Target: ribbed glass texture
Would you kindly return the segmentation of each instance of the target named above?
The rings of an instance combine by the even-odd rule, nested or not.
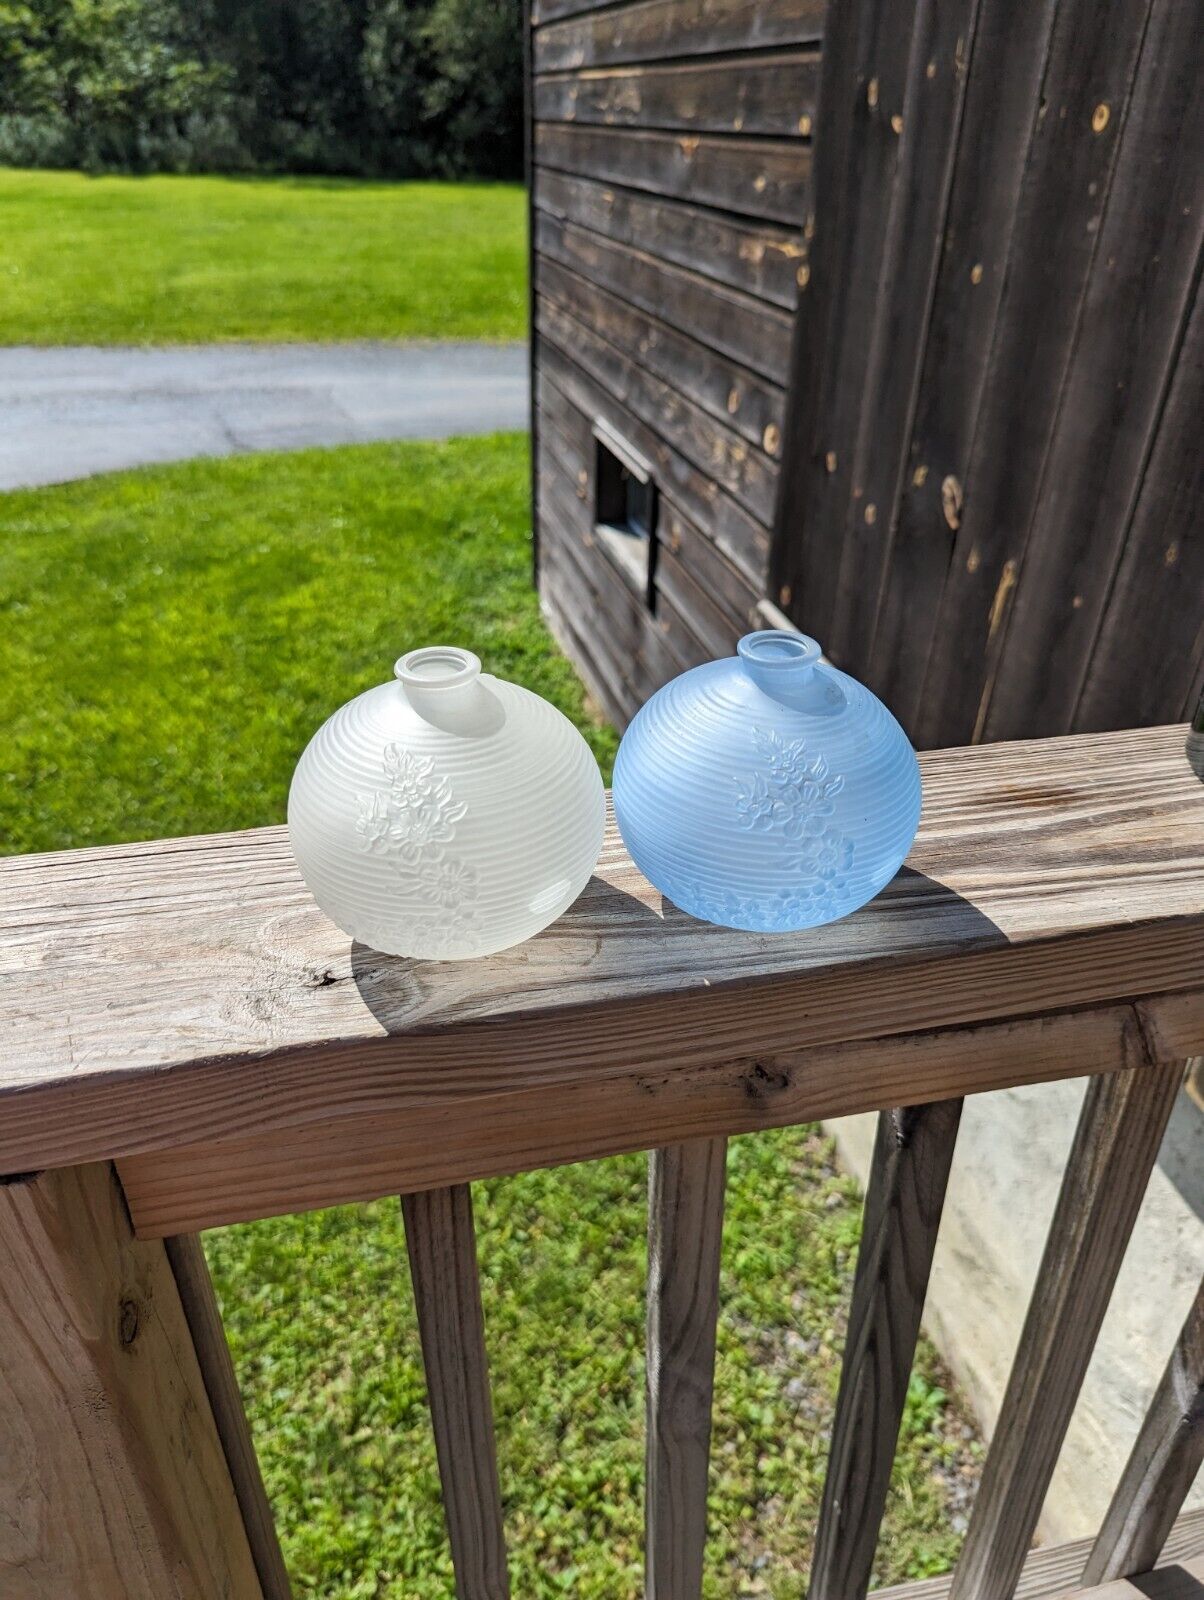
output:
[[[674,904],[702,920],[750,931],[794,931],[836,920],[866,903],[895,875],[915,837],[922,801],[916,756],[899,723],[869,690],[823,661],[816,641],[788,632],[762,631],[741,639],[737,656],[702,665],[673,680],[650,698],[629,726],[620,746],[613,779],[615,815],[628,850],[645,876]]]
[[[478,657],[463,649],[432,647],[407,653],[396,665],[396,680],[370,690],[339,709],[315,734],[295,769],[288,806],[289,837],[303,875],[321,909],[351,937],[385,953],[430,959],[462,959],[496,952],[531,937],[558,917],[582,891],[597,861],[603,837],[605,801],[601,777],[590,749],[569,720],[542,698],[513,683],[481,673]]]

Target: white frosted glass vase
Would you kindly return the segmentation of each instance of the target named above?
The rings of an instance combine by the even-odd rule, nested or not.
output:
[[[566,910],[588,881],[601,849],[606,804],[596,759],[573,724],[547,701],[516,684],[482,673],[480,660],[467,650],[438,646],[410,651],[395,664],[395,680],[365,692],[335,712],[311,739],[294,772],[288,803],[289,838],[304,877],[321,909],[351,937],[382,952],[426,959],[461,959],[491,954],[533,936]]]

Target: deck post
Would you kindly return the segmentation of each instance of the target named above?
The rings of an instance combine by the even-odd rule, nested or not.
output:
[[[100,1163],[9,1179],[0,1184],[0,1485],[0,1592],[9,1600],[55,1600],[86,1595],[89,1600],[189,1600],[220,1595],[230,1600],[263,1600],[263,1592],[176,1282],[162,1241],[136,1241],[112,1165]]]

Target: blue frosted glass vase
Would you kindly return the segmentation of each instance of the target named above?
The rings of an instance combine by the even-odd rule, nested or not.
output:
[[[621,741],[613,777],[614,813],[626,846],[641,871],[669,900],[693,916],[724,926],[759,932],[795,931],[838,919],[865,904],[894,877],[914,839],[920,817],[921,787],[916,755],[898,722],[868,689],[822,660],[818,643],[795,633],[761,630],[740,640],[737,656],[701,665],[665,685],[640,710]]]

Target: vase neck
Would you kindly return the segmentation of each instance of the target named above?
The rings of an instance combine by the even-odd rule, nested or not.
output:
[[[827,710],[830,696],[824,673],[817,669],[824,655],[816,641],[804,634],[788,634],[785,629],[767,628],[753,634],[744,634],[737,646],[741,666],[763,694],[792,710]]]
[[[501,709],[496,698],[481,681],[481,661],[473,652],[451,646],[431,646],[410,651],[395,663],[395,674],[410,705],[425,721],[449,733],[479,736],[495,731],[501,719]]]

